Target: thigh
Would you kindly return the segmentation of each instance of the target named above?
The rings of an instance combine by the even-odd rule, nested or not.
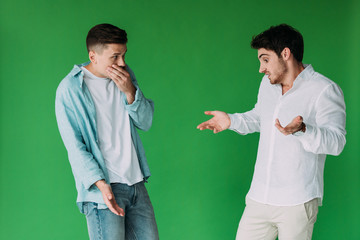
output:
[[[84,212],[86,216],[87,223],[90,240],[125,240],[125,221],[124,217],[118,216],[113,213],[108,209],[98,209],[96,203],[88,202],[84,204]]]
[[[154,210],[152,205],[144,183],[142,182],[135,185],[135,194],[134,201],[131,206],[127,209],[125,225],[126,225],[126,239],[156,240],[159,239],[157,226],[155,218]]]
[[[309,240],[312,238],[313,228],[317,218],[318,208],[318,199],[314,199],[306,203],[291,207],[284,207],[284,211],[281,215],[278,225],[279,235],[280,240],[286,239],[301,240]]]
[[[238,227],[236,238],[236,240],[275,240],[277,235],[277,228],[273,223],[269,221],[268,213],[269,211],[268,206],[263,204],[257,203],[247,198],[245,208]]]

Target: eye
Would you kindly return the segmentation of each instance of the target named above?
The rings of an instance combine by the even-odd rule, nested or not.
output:
[[[116,55],[112,57],[115,59],[117,59],[119,57]]]

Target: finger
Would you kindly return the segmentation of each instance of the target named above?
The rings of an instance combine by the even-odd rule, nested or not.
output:
[[[281,132],[285,131],[284,130],[280,125],[276,124],[275,123],[275,127]]]
[[[125,79],[123,79],[117,75],[111,72],[108,72],[109,76],[111,79],[112,80],[116,83],[119,84],[123,84],[124,80]]]
[[[123,216],[125,215],[125,213],[123,209],[117,204],[115,200],[113,202],[113,206],[115,210],[116,208],[116,213],[117,211],[118,215]]]
[[[126,73],[120,71],[112,67],[108,67],[107,70],[109,74],[113,74],[117,79],[121,79],[125,80],[126,78]]]
[[[121,215],[120,214],[114,207],[111,201],[107,201],[105,202],[108,207],[110,211],[117,215]]]
[[[117,215],[122,215],[120,214],[122,213],[115,208],[120,208],[117,204],[115,200],[114,199],[112,194],[107,194],[107,199],[106,204],[108,207],[110,211]]]
[[[275,122],[275,127],[282,133],[286,135],[285,132],[285,128],[282,127],[279,121],[279,119],[276,119]]]
[[[205,127],[209,124],[207,120],[206,122],[204,122],[198,125],[197,128],[201,130],[205,128],[207,128]]]
[[[119,215],[123,217],[124,215],[125,217],[125,212],[121,207],[117,206],[117,210],[119,213]]]
[[[125,79],[129,77],[130,75],[124,68],[117,65],[112,65],[112,67],[110,67],[110,71],[111,70],[120,77]]]
[[[280,123],[278,118],[277,120],[276,118],[275,122],[275,126],[279,129],[279,128],[283,129],[283,128]]]
[[[214,115],[213,111],[205,111],[205,114],[208,115]]]
[[[130,75],[126,70],[124,65],[124,67],[116,65],[117,64],[113,64],[112,67],[121,73],[127,76]]]
[[[127,78],[124,76],[125,75],[116,70],[112,68],[108,68],[107,70],[108,74],[112,76],[114,78],[116,78],[116,80],[125,79]]]
[[[214,128],[208,125],[206,125],[204,126],[199,127],[199,130],[203,130],[208,129],[212,130]]]
[[[209,122],[206,122],[202,124],[199,126],[200,131],[201,130],[207,129],[211,130],[215,129],[215,125],[213,123]]]

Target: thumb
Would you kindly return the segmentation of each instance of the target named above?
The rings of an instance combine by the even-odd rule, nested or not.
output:
[[[214,115],[212,111],[205,111],[205,114],[208,115]]]

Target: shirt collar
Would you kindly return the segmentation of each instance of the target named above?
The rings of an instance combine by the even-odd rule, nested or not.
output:
[[[298,78],[306,79],[312,76],[314,73],[315,72],[311,64],[304,64],[303,63],[304,69],[297,77]]]
[[[82,69],[80,68],[87,65],[91,62],[89,61],[81,64],[75,65],[74,66],[71,72],[70,71],[70,75],[76,79],[78,79],[80,87],[84,86],[83,85],[84,80],[83,79],[83,74],[84,76]],[[80,74],[80,77],[77,76]]]
[[[305,81],[305,80],[310,78],[314,73],[315,72],[311,64],[303,64],[304,68],[304,69],[296,78],[293,84],[293,87],[301,82]]]

